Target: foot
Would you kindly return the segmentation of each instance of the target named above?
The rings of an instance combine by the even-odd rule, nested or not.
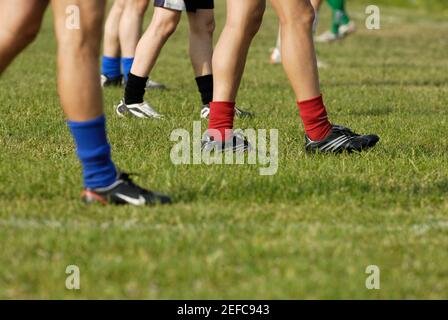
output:
[[[235,115],[239,118],[250,118],[254,117],[254,114],[250,112],[246,111],[243,110],[238,107],[235,107]],[[200,116],[202,120],[203,119],[208,119],[210,112],[210,106],[211,105],[207,104],[202,107]]]
[[[305,148],[307,152],[316,153],[340,153],[345,151],[350,153],[363,151],[375,146],[380,139],[377,135],[361,135],[354,133],[349,129],[341,126],[333,125],[332,130],[328,137],[321,141],[312,141],[309,137],[305,135]]]
[[[270,63],[274,65],[279,64],[283,63],[282,62],[281,52],[280,52],[279,48],[274,48],[271,53],[270,58]]]
[[[279,49],[278,48],[274,48],[272,51],[270,58],[270,63],[274,65],[281,64],[282,62],[281,54]],[[325,63],[318,59],[317,60],[317,64],[318,68],[326,68],[327,66]]]
[[[328,67],[326,63],[323,62],[319,59],[317,59],[317,67],[320,69],[324,69]]]
[[[124,77],[120,76],[116,78],[109,78],[105,75],[102,74],[101,77],[101,85],[103,88],[106,87],[121,87],[123,82],[123,78]]]
[[[349,23],[345,25],[341,25],[339,28],[339,34],[341,37],[345,37],[355,32],[356,30],[356,24],[352,21],[349,22]]]
[[[229,151],[238,152],[242,152],[251,150],[251,146],[241,131],[235,130],[233,133],[232,138],[227,141],[215,141],[207,132],[203,137],[201,143],[201,149],[205,151],[210,151],[214,150],[218,152],[224,152]]]
[[[110,186],[105,188],[91,189],[85,189],[82,193],[81,197],[83,202],[90,204],[93,203],[100,203],[104,205],[110,204],[119,205],[132,205],[137,206],[163,204],[170,204],[172,200],[168,196],[141,188],[132,181],[128,174],[124,173],[118,173],[116,182]]]
[[[134,117],[141,118],[163,119],[163,115],[154,110],[147,102],[145,102],[138,104],[126,105],[123,98],[116,107],[116,112],[120,117],[124,117],[129,114]]]
[[[161,90],[166,89],[166,86],[164,84],[158,83],[150,79],[149,78],[146,84],[146,88],[150,90],[154,90],[157,89]]]
[[[315,37],[315,41],[319,43],[324,43],[336,41],[341,39],[341,36],[330,31],[326,31],[320,35]]]

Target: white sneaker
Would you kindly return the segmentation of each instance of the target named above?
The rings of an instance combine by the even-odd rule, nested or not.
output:
[[[320,35],[315,37],[315,41],[319,43],[325,43],[335,41],[340,39],[341,37],[338,35],[330,31],[326,31]]]
[[[339,35],[342,37],[348,36],[356,31],[356,24],[352,21],[349,22],[349,23],[345,25],[341,25],[339,28]]]
[[[149,78],[146,84],[146,89],[151,89],[149,90],[158,89],[162,89],[160,90],[166,89],[166,87],[165,85],[154,81],[150,79]]]
[[[236,106],[235,107],[235,116],[239,118],[253,118],[254,116],[254,114],[250,112],[242,110],[242,109]],[[208,119],[210,114],[210,106],[211,105],[207,104],[202,107],[200,115],[201,119]]]
[[[328,67],[328,65],[320,60],[321,59],[317,59],[317,67],[320,69],[324,69]]]
[[[119,104],[118,104],[116,108],[116,112],[120,117],[124,117],[128,114],[135,117],[139,118],[143,118],[162,119],[164,115],[162,115],[156,111],[146,102],[145,102],[138,104],[126,105],[124,101],[124,99],[123,98]]]
[[[282,59],[280,50],[278,48],[274,48],[271,53],[270,59],[270,63],[273,64],[280,64],[282,63]]]

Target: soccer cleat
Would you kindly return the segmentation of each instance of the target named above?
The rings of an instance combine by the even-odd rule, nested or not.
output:
[[[145,102],[138,104],[126,105],[124,101],[124,99],[122,99],[118,105],[116,107],[116,112],[120,117],[124,117],[128,114],[135,117],[140,118],[144,118],[161,119],[164,117],[156,111],[146,102]]]
[[[201,119],[208,119],[210,112],[210,108],[209,104],[207,104],[202,107],[200,115]]]
[[[164,84],[158,83],[150,79],[149,78],[146,84],[146,89],[152,90],[156,90],[157,89],[162,90],[166,89],[166,86]]]
[[[254,117],[254,114],[250,112],[246,111],[243,110],[238,107],[235,107],[235,115],[239,118],[250,118]],[[201,119],[208,119],[208,118],[210,114],[210,106],[211,105],[207,104],[202,107],[200,115]]]
[[[101,77],[101,85],[103,88],[106,87],[118,87],[122,86],[123,78],[124,77],[120,76],[116,78],[108,78],[106,75],[102,74]]]
[[[270,63],[274,65],[283,63],[282,62],[282,59],[280,49],[278,48],[274,48],[271,53],[270,58]]]
[[[313,141],[305,134],[305,151],[313,153],[338,153],[346,151],[347,152],[359,152],[370,148],[376,145],[376,143],[381,139],[376,135],[361,135],[354,133],[349,129],[341,126],[333,125],[332,130],[328,137],[321,141]]]
[[[319,43],[324,43],[336,41],[341,39],[341,36],[330,31],[326,31],[320,35],[315,37],[315,41]]]
[[[349,23],[345,25],[341,25],[339,28],[339,34],[341,37],[345,37],[355,32],[356,30],[356,24],[352,21],[349,22]]]
[[[270,58],[270,63],[274,65],[277,65],[282,63],[282,59],[280,51],[278,48],[274,48],[272,51]],[[317,60],[317,64],[318,68],[327,68],[327,64],[318,59]]]
[[[244,135],[240,130],[234,130],[231,139],[227,141],[216,141],[207,133],[205,133],[202,139],[201,144],[201,150],[209,152],[213,150],[217,152],[224,152],[228,151],[239,152],[251,151],[251,146]]]
[[[236,106],[235,107],[235,115],[239,118],[250,118],[254,117],[254,114],[250,112],[246,111],[243,110]]]
[[[82,192],[81,197],[82,201],[88,204],[96,203],[100,203],[104,205],[110,204],[119,205],[131,205],[138,206],[162,204],[170,204],[171,200],[169,196],[147,190],[142,188],[134,183],[128,174],[119,172],[117,175],[117,181],[110,186],[105,188],[90,189],[86,189]]]

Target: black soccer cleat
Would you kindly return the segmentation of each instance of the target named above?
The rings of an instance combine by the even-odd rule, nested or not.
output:
[[[353,132],[349,129],[338,125],[333,125],[332,130],[328,137],[321,141],[312,141],[309,137],[305,135],[305,151],[312,153],[340,153],[344,151],[349,153],[354,152],[360,152],[368,149],[376,145],[376,143],[381,139],[376,135],[360,135]]]
[[[203,151],[210,152],[214,151],[219,152],[225,152],[229,151],[236,152],[242,152],[251,151],[252,148],[246,137],[244,135],[240,130],[235,130],[232,134],[232,138],[227,141],[218,141],[214,140],[212,136],[207,133],[205,133],[201,141],[201,150]]]
[[[141,188],[133,182],[128,174],[119,172],[117,176],[117,181],[109,187],[94,189],[85,189],[81,194],[82,201],[88,204],[95,203],[100,203],[104,205],[110,204],[119,205],[131,205],[138,206],[162,204],[170,204],[172,200],[168,196]]]
[[[101,77],[101,85],[103,88],[108,87],[121,87],[123,83],[123,76],[121,76],[114,78],[108,78],[106,75],[102,74]]]

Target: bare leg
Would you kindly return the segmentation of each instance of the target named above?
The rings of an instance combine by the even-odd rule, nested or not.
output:
[[[294,90],[298,101],[303,101],[320,95],[320,90],[316,56],[312,36],[312,30],[314,18],[314,10],[308,0],[271,0],[274,7],[279,17],[281,26],[282,48],[283,65]]]
[[[0,75],[20,52],[28,46],[35,38],[39,32],[44,12],[48,5],[48,0],[0,0]]]
[[[247,55],[253,38],[258,31],[261,23],[265,8],[265,0],[227,0],[227,17],[226,24],[215,49],[213,60],[214,84],[214,101],[224,101],[233,102],[235,101],[245,67]]]
[[[125,0],[115,0],[113,5],[106,20],[104,34],[104,41],[103,52],[104,56],[111,57],[120,57],[121,54],[119,36],[119,26],[121,17],[123,13]]]
[[[194,13],[189,11],[188,15],[190,27],[190,56],[195,75],[197,77],[212,74],[213,39],[213,35],[215,27],[214,12],[213,10],[206,9],[204,10],[199,10]]]
[[[132,68],[131,73],[140,77],[146,77],[150,74],[164,45],[173,32],[175,31],[180,20],[181,12],[157,7],[156,6],[151,23],[146,31],[138,43]]]
[[[105,6],[105,0],[52,0],[52,7],[54,11],[55,21],[55,26],[58,44],[58,89],[62,105],[68,119],[72,121],[84,121],[91,120],[103,114],[103,107],[102,94],[98,69],[102,28]],[[73,30],[66,28],[66,8],[70,5],[75,5],[79,8],[82,19],[80,19],[81,25],[79,29]]]
[[[279,24],[279,29],[277,39],[275,50],[277,50],[272,54],[271,59],[271,63],[280,63],[281,61],[280,53],[281,49],[281,27]],[[323,0],[311,0],[311,3],[315,11],[315,18],[313,26],[313,32],[315,32],[317,28],[318,20],[318,13]],[[279,57],[274,57],[277,56]]]
[[[136,48],[142,32],[142,26],[145,12],[146,12],[149,2],[149,0],[126,0],[124,9],[123,13],[121,17],[119,28],[119,34],[121,49],[121,53],[123,57],[134,57]]]

